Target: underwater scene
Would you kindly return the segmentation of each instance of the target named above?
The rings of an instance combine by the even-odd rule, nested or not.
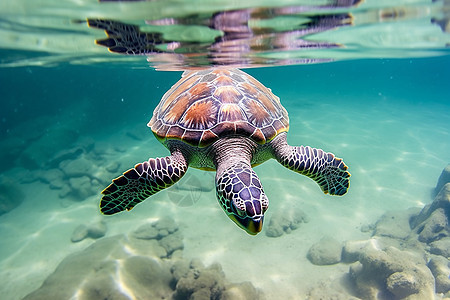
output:
[[[0,2],[0,298],[9,300],[28,299],[268,299],[450,299],[450,1],[388,0],[173,1],[9,0]]]

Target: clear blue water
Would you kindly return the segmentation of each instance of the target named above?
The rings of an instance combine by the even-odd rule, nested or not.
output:
[[[348,265],[343,264],[327,267],[314,266],[305,258],[309,247],[325,235],[330,235],[341,241],[371,238],[369,233],[361,232],[361,226],[375,223],[383,213],[411,208],[421,208],[433,200],[433,189],[442,170],[450,161],[450,57],[445,47],[437,47],[422,55],[414,46],[406,57],[397,57],[402,48],[389,53],[389,46],[364,57],[364,49],[358,49],[358,54],[341,61],[313,64],[255,68],[245,70],[278,95],[290,116],[289,142],[293,145],[308,145],[329,151],[344,159],[352,175],[348,194],[337,198],[324,195],[311,180],[288,171],[272,160],[255,168],[270,200],[265,227],[273,216],[301,209],[311,220],[290,233],[277,238],[267,237],[264,232],[253,238],[231,223],[220,209],[215,198],[213,174],[194,170],[173,191],[163,191],[126,213],[111,217],[101,216],[98,209],[101,191],[115,176],[149,157],[166,156],[167,152],[155,139],[146,125],[163,94],[180,78],[181,72],[157,71],[148,67],[144,56],[115,62],[113,54],[108,55],[108,63],[69,64],[78,51],[73,51],[66,61],[55,54],[45,54],[57,58],[44,68],[32,64],[42,58],[41,53],[8,46],[1,49],[2,61],[9,64],[0,69],[0,143],[1,199],[6,203],[22,200],[19,206],[0,216],[0,234],[3,241],[0,250],[0,292],[7,299],[20,299],[38,288],[66,256],[83,250],[100,240],[88,238],[78,243],[71,242],[74,230],[78,225],[105,222],[107,229],[105,237],[132,232],[141,225],[164,216],[172,217],[183,232],[183,257],[188,260],[198,258],[205,264],[220,263],[230,282],[249,281],[265,293],[267,299],[302,299],[320,282],[335,280],[348,272]],[[110,275],[131,300],[134,288],[120,271],[120,261]],[[79,173],[69,175],[65,167],[70,162]],[[123,246],[129,255],[147,255],[139,251]],[[82,299],[80,286],[75,298]],[[363,5],[355,13],[365,12]],[[13,68],[11,62],[21,62]]]

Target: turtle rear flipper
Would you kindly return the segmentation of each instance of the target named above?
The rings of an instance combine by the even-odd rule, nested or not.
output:
[[[103,214],[108,215],[114,214],[126,210],[131,210],[137,204],[154,194],[176,183],[185,173],[188,166],[185,159],[181,153],[175,152],[170,156],[159,158],[151,158],[147,161],[142,163],[136,164],[135,167],[123,173],[123,175],[113,180],[111,184],[102,191],[103,196],[100,203],[100,209]]]
[[[284,135],[284,140],[280,139],[274,147],[275,157],[285,167],[296,172],[309,177],[317,183],[325,194],[336,195],[340,196],[345,194],[349,187],[349,180],[350,174],[347,170],[348,168],[341,158],[337,158],[334,154],[326,152],[320,149],[312,148],[308,146],[301,146],[297,147],[288,145]]]

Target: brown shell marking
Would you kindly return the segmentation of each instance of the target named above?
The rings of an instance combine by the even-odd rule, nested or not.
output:
[[[191,77],[187,77],[186,80],[184,77],[178,82],[174,85],[172,87],[168,92],[166,92],[162,99],[165,99],[165,101],[160,103],[161,107],[161,111],[166,112],[168,107],[177,99],[179,95],[186,91],[188,87],[192,86],[192,85],[199,79],[195,76]]]
[[[223,103],[220,109],[219,118],[218,122],[228,122],[245,121],[245,117],[242,111],[242,110],[237,104],[233,103]]]
[[[261,130],[262,129],[257,128],[253,133],[251,136],[257,143],[264,144],[266,141],[266,139],[264,135]]]
[[[248,118],[251,123],[256,125],[256,127],[260,127],[265,126],[270,123],[272,119],[271,116],[267,110],[260,103],[246,99],[245,104],[246,110],[246,114]]]
[[[232,134],[237,134],[250,137],[256,142],[262,144],[272,139],[279,133],[288,130],[288,116],[286,110],[282,107],[279,99],[271,91],[249,75],[237,69],[220,69],[215,69],[184,73],[182,78],[164,95],[160,103],[155,110],[153,116],[148,125],[160,140],[169,139],[179,139],[194,146],[205,147],[212,143],[218,138]]]
[[[227,86],[233,86],[234,84],[234,79],[228,76],[220,75],[222,76],[218,76],[213,82],[214,85],[218,87]]]
[[[205,82],[201,82],[203,83],[199,83],[192,87],[189,91],[189,93],[191,97],[191,101],[196,101],[196,100],[208,97],[211,93],[211,88],[209,87],[209,83]]]
[[[191,91],[179,95],[177,101],[172,101],[171,105],[168,109],[166,103],[171,99],[172,95],[166,100],[166,102],[161,109],[164,121],[168,123],[174,123],[182,117],[188,107],[189,107],[198,100],[207,97],[211,92],[209,87],[207,83],[198,83],[189,90]],[[166,107],[166,110],[163,108]]]
[[[198,129],[202,130],[207,129],[213,126],[217,123],[217,109],[218,111],[217,105],[214,105],[214,102],[210,101],[203,100],[194,103],[185,112],[183,117],[180,122],[190,129]]]
[[[218,75],[218,76],[223,75],[230,76],[231,74],[229,70],[220,68],[216,68],[218,69],[212,69],[210,73]]]
[[[191,104],[190,97],[186,93],[181,96],[175,102],[171,103],[171,105],[170,109],[166,109],[166,111],[163,110],[162,119],[165,123],[175,123],[181,118],[184,113],[186,108]]]
[[[249,82],[256,86],[263,94],[270,94],[274,96],[270,89],[269,89],[263,85],[258,81],[252,77],[250,76],[248,76],[248,78]]]
[[[231,86],[220,86],[215,90],[214,94],[213,94],[215,98],[220,100],[223,103],[235,103],[240,100],[243,96],[241,94],[235,87]]]
[[[208,145],[209,141],[214,140],[218,138],[218,136],[210,130],[205,130],[202,134],[199,145],[199,147],[204,147]]]

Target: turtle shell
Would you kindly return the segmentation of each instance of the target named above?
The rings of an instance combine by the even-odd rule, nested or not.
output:
[[[154,111],[153,116],[148,125],[158,139],[162,142],[172,139],[176,139],[197,147],[205,147],[213,143],[219,138],[232,135],[240,135],[249,137],[259,144],[263,144],[273,139],[278,134],[289,130],[289,121],[287,112],[281,104],[279,98],[263,85],[251,76],[237,69],[210,69],[199,71],[187,71],[183,73],[182,77],[171,89],[167,91]]]

